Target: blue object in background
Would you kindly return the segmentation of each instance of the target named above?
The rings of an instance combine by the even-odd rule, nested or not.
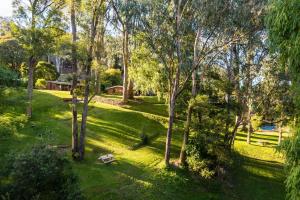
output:
[[[262,131],[274,131],[276,128],[277,127],[273,124],[264,124],[266,125],[262,125],[261,128]]]

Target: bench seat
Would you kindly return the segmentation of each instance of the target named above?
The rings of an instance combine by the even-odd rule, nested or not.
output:
[[[112,154],[109,154],[101,156],[97,159],[100,160],[104,163],[107,164],[105,163],[110,163],[114,161],[115,161],[114,156]]]

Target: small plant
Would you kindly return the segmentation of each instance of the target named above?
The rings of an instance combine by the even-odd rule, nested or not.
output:
[[[143,133],[140,135],[141,143],[143,145],[147,145],[149,141],[149,138],[147,134]]]
[[[12,199],[73,199],[80,200],[84,198],[78,184],[78,180],[72,170],[70,163],[55,150],[46,146],[35,146],[28,152],[10,155],[5,167],[1,171],[0,183],[0,193]]]
[[[15,117],[3,115],[3,116],[0,117],[0,138],[5,138],[13,135],[17,133],[18,128],[23,128],[27,122],[28,118],[24,115],[22,115]]]
[[[47,84],[45,79],[37,79],[37,80],[35,84],[36,88],[41,89],[46,89],[46,84]]]
[[[4,67],[0,66],[0,86],[18,86],[20,82],[18,79],[18,74],[14,71],[11,70],[11,69]]]
[[[140,136],[140,142],[139,142],[135,144],[131,147],[130,148],[131,150],[135,150],[145,145],[148,145],[150,140],[150,137],[144,132],[144,128],[143,126]]]

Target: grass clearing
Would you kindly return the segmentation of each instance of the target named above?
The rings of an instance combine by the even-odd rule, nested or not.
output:
[[[184,170],[164,170],[163,162],[167,116],[166,107],[162,102],[158,102],[155,97],[145,97],[142,102],[132,102],[127,106],[123,107],[100,103],[90,103],[89,110],[86,144],[86,159],[79,163],[72,161],[73,166],[80,179],[81,187],[88,199],[196,199],[239,199],[276,200],[284,199],[282,158],[276,154],[273,145],[265,147],[254,145],[248,145],[244,142],[246,134],[240,133],[235,144],[235,157],[236,163],[232,170],[232,188],[221,188],[213,184],[209,185],[196,179]],[[46,141],[54,145],[71,145],[71,113],[70,105],[64,102],[62,98],[70,98],[69,92],[40,90],[34,92],[33,111],[33,119],[22,128],[19,128],[17,134],[7,139],[0,139],[0,159],[4,162],[4,155],[12,150],[21,151],[38,142]],[[17,117],[25,112],[25,103],[18,103],[26,100],[25,90],[5,89],[5,95],[1,100],[1,115],[9,115]],[[172,149],[172,158],[177,159],[179,155],[182,124],[175,126]],[[149,145],[132,150],[131,147],[140,141],[140,135],[143,131],[152,138]],[[102,164],[97,161],[97,157],[107,153],[113,153],[117,161],[109,165]],[[262,137],[271,143],[275,140],[273,136],[266,136],[258,134],[254,137]]]

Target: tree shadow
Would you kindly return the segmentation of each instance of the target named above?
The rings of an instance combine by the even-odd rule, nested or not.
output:
[[[240,199],[246,200],[251,199],[261,200],[265,200],[284,199],[285,195],[284,184],[283,186],[284,178],[283,167],[282,163],[274,161],[267,161],[249,157],[238,154],[236,151],[233,156],[235,161],[233,168],[232,174],[234,186],[233,190],[239,195]]]

